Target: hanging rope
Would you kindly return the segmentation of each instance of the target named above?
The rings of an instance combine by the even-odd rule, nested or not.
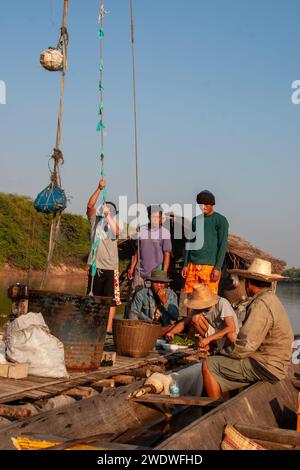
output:
[[[67,21],[69,0],[64,0],[62,23],[61,32],[57,47],[57,48],[61,50],[63,55],[63,65],[60,86],[60,94],[57,126],[56,139],[56,143],[52,157],[54,164],[53,172],[51,176],[51,183],[52,187],[61,187],[60,166],[63,162],[63,155],[60,149],[62,137],[62,126],[63,104],[63,100],[65,85],[65,79],[67,67],[67,51],[69,38],[67,30]],[[47,282],[51,262],[55,246],[58,236],[61,221],[62,211],[59,211],[54,213],[51,225],[48,254],[46,267],[41,284],[41,288],[43,288]]]
[[[100,98],[98,116],[99,114],[99,121],[97,126],[97,130],[100,134],[100,175],[101,179],[105,178],[104,163],[105,158],[104,147],[104,133],[105,129],[104,118],[104,90],[103,83],[104,61],[104,39],[105,35],[104,30],[104,19],[106,14],[108,13],[105,9],[104,4],[104,0],[100,0],[100,12],[98,21],[99,25],[99,31],[98,31],[100,42],[100,61],[99,70],[100,74],[99,83],[99,90]],[[92,243],[90,259],[91,267],[91,283],[89,295],[93,296],[94,279],[97,273],[96,258],[98,248],[102,240],[102,236],[104,225],[104,215],[102,215],[102,220],[100,224],[99,230],[96,231],[97,235]],[[106,187],[101,191],[102,201],[101,205],[103,206],[107,199],[107,190]]]
[[[100,0],[100,13],[98,23],[99,21],[99,28],[100,50],[100,59],[99,70],[100,74],[99,85],[100,100],[99,107],[99,121],[97,127],[97,131],[100,132],[100,162],[101,170],[100,172],[101,178],[105,178],[104,165],[104,161],[105,157],[104,152],[104,132],[105,128],[104,121],[104,106],[103,102],[104,96],[103,77],[104,65],[104,57],[103,46],[105,33],[104,32],[104,20],[105,16],[108,12],[104,9],[104,0]],[[107,192],[105,187],[102,192],[103,203],[107,198]]]
[[[134,113],[134,135],[135,157],[135,168],[136,190],[137,216],[137,221],[139,218],[139,208],[138,210],[140,198],[139,183],[139,170],[138,147],[138,142],[137,119],[137,113],[136,90],[136,79],[135,56],[135,45],[134,22],[134,13],[133,0],[130,0],[131,29],[132,58],[132,64],[133,86]],[[140,273],[140,243],[138,238],[137,249],[138,258],[137,265],[137,269],[139,275]]]

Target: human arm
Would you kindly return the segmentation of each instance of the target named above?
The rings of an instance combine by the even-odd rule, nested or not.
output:
[[[178,302],[176,293],[170,289],[160,288],[156,289],[155,286],[152,286],[152,289],[155,295],[159,300],[160,305],[159,308],[163,316],[169,320],[177,320],[179,313]]]
[[[184,268],[182,269],[186,268],[189,262],[189,255],[190,251],[186,249],[185,248],[184,257]]]
[[[196,240],[196,228],[197,224],[195,216],[192,220],[191,226],[190,233],[186,240],[184,254],[184,260],[183,267],[181,273],[182,277],[186,280],[188,269],[188,264],[190,263],[191,255],[191,250],[186,247],[190,246],[194,245],[193,244]]]
[[[235,332],[235,325],[233,317],[229,316],[228,316],[224,318],[224,321],[226,325],[226,327],[211,335],[207,337],[202,339],[199,343],[200,348],[204,348],[207,346],[213,341],[215,341],[222,338],[227,335]]]
[[[144,295],[143,291],[145,289],[143,289],[139,291],[135,294],[135,295],[132,302],[130,311],[129,315],[129,319],[136,319],[140,320],[151,321],[151,319],[148,315],[143,312],[144,300]]]
[[[219,222],[218,227],[218,250],[216,258],[215,270],[219,272],[221,271],[224,261],[227,249],[228,239],[228,234],[229,226],[228,222],[226,218],[222,216],[222,217]]]
[[[91,196],[87,204],[87,215],[89,218],[95,215],[96,213],[95,205],[96,205],[98,198],[101,192],[105,187],[106,185],[106,181],[105,179],[101,179],[99,182],[98,187],[94,193]]]
[[[105,215],[110,228],[116,237],[119,237],[121,231],[120,228],[119,224],[115,221],[117,220],[111,216],[110,211],[107,205],[105,203],[103,209],[103,214]]]
[[[220,354],[235,358],[239,358],[239,359],[251,356],[256,351],[257,351],[267,335],[273,323],[272,317],[268,308],[262,300],[256,299],[249,308],[247,319],[240,330],[236,341],[230,346],[221,350]]]
[[[133,278],[133,274],[138,261],[137,250],[132,257],[131,264],[127,273],[127,276],[128,280],[132,280]]]
[[[171,256],[170,252],[166,252],[168,251],[164,252],[163,270],[163,271],[168,272],[169,267],[170,263],[170,256]]]
[[[162,244],[162,249],[164,258],[163,259],[163,271],[167,273],[169,268],[171,255],[172,248],[171,235],[169,231],[163,228],[162,229],[162,239],[163,237]]]
[[[181,321],[174,326],[167,334],[166,337],[168,340],[172,340],[175,334],[178,334],[182,332],[191,322],[191,318],[189,317],[188,316],[185,320]]]

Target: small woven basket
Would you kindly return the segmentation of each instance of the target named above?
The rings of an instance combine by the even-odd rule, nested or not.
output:
[[[50,71],[58,71],[62,70],[63,66],[63,56],[62,52],[58,49],[49,47],[47,50],[43,51],[40,55],[40,64],[46,69]]]
[[[159,324],[146,321],[122,319],[113,319],[113,334],[114,342],[117,354],[126,356],[137,357],[143,357],[147,356],[154,346],[156,341],[160,334],[161,330],[161,325]]]

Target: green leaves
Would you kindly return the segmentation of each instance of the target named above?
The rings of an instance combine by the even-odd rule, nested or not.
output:
[[[0,265],[8,264],[13,267],[26,270],[29,268],[29,263],[36,270],[44,270],[47,258],[49,240],[50,228],[52,217],[49,215],[37,213],[34,209],[32,199],[24,196],[0,193]],[[64,213],[62,217],[60,233],[53,259],[54,264],[68,264],[74,267],[85,268],[87,257],[90,250],[89,231],[89,224],[86,219],[78,215]]]

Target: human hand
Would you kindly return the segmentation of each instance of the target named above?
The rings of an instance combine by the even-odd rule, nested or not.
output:
[[[213,269],[213,270],[210,277],[212,282],[216,282],[219,281],[219,280],[221,276],[221,271],[216,269]]]
[[[167,333],[166,336],[166,340],[170,342],[173,340],[174,335],[175,334],[171,332],[173,331],[171,331]]]
[[[132,280],[133,278],[134,269],[133,269],[130,267],[127,273],[127,278],[128,280]]]
[[[209,348],[210,341],[209,338],[201,338],[199,342],[199,345],[198,346],[202,349],[208,350]]]
[[[187,275],[187,266],[186,266],[184,267],[183,268],[181,274],[184,279],[186,279]]]
[[[100,190],[103,190],[105,188],[106,184],[106,181],[103,177],[99,182],[98,186]]]
[[[109,207],[105,204],[104,203],[103,209],[103,213],[106,218],[108,215],[110,215],[110,211]]]
[[[157,308],[156,307],[153,317],[154,321],[159,321],[161,317],[161,313],[159,309]]]
[[[166,304],[167,303],[167,299],[166,290],[163,288],[161,288],[156,291],[156,292],[159,298],[163,304]]]

